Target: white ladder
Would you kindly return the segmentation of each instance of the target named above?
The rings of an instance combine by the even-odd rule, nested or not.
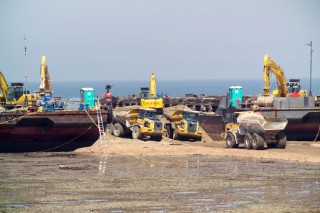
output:
[[[104,130],[104,126],[102,117],[101,112],[99,101],[97,101],[96,104],[97,117],[98,123],[98,127],[99,131],[100,139],[101,146],[103,146],[107,145],[106,140],[106,134]]]

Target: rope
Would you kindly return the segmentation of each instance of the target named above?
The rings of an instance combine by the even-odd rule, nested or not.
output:
[[[17,113],[14,115],[11,116],[18,116],[16,118],[10,119],[4,122],[0,123],[0,125],[8,123],[12,121],[17,120],[20,118],[21,118],[37,113],[35,112],[31,112],[33,113],[28,113],[25,115],[21,116],[17,115],[20,113]],[[5,111],[3,115],[6,116],[7,116],[6,113]],[[17,112],[19,112],[18,110]]]
[[[319,135],[320,129],[320,124],[318,130],[318,131],[316,136],[313,142],[316,142]]]
[[[72,139],[62,144],[55,147],[50,148],[45,150],[42,150],[31,153],[29,154],[34,154],[40,152],[45,152],[55,149],[59,148],[67,144],[72,142],[86,133],[93,125],[92,125],[88,127],[84,132]]]
[[[87,114],[93,123],[97,128],[99,128],[97,124],[95,122],[90,115],[87,110],[84,110]]]

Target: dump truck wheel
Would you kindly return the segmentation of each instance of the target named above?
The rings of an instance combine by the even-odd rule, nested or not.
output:
[[[106,127],[106,133],[111,134],[113,134],[113,125],[111,124],[107,124]]]
[[[116,123],[115,125],[114,123],[113,130],[113,135],[117,137],[123,137],[124,133],[124,130],[121,124],[120,123]]]
[[[179,140],[180,138],[178,134],[177,135],[177,131],[176,128],[173,132],[173,140]]]
[[[245,148],[247,149],[251,149],[252,147],[252,135],[250,133],[246,133],[244,139]]]
[[[287,140],[286,136],[284,132],[280,132],[277,137],[278,138],[277,147],[283,149],[287,148],[286,147],[286,144]]]
[[[265,141],[264,140],[261,136],[256,133],[255,132],[252,136],[252,148],[255,150],[260,150],[264,149],[264,145]]]
[[[132,138],[135,139],[140,139],[141,137],[141,130],[139,126],[134,126],[132,132]]]
[[[196,137],[195,136],[194,141],[201,141],[202,139],[202,137]]]
[[[173,136],[173,130],[168,124],[166,127],[166,131],[167,130],[165,135],[167,138],[171,138],[172,140]]]
[[[275,148],[276,147],[278,143],[273,142],[271,143],[267,143],[267,147],[270,148]]]
[[[161,135],[159,136],[151,136],[150,139],[156,141],[161,141],[162,140],[162,136]]]
[[[227,132],[226,139],[226,146],[229,148],[235,148],[236,146],[236,140],[234,134],[231,132]]]

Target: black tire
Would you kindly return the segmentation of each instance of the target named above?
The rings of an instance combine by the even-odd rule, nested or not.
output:
[[[267,143],[267,147],[269,148],[273,148],[277,147],[277,145],[278,143],[273,142],[271,143]]]
[[[113,130],[113,135],[117,137],[123,137],[124,135],[124,131],[123,127],[120,123],[116,123],[115,125],[114,123]]]
[[[196,137],[195,136],[194,141],[202,141],[202,137]]]
[[[141,139],[141,130],[139,126],[134,126],[132,130],[132,138],[135,139]]]
[[[180,140],[180,138],[178,134],[177,133],[177,129],[174,129],[173,134],[173,135],[172,139],[175,140]]]
[[[250,133],[246,133],[244,139],[245,148],[247,149],[251,149],[252,147],[252,135]]]
[[[277,136],[278,141],[277,144],[277,148],[285,149],[286,147],[287,140],[286,136],[284,132],[280,132]]]
[[[158,136],[150,136],[150,139],[154,141],[161,141],[162,139],[162,135]]]
[[[252,136],[252,148],[255,150],[260,150],[264,149],[264,145],[265,141],[264,140],[261,136],[256,133],[255,132]]]
[[[167,132],[166,130],[165,136],[168,138],[171,138],[172,140],[173,136],[173,130],[168,124],[166,127]]]
[[[237,144],[236,143],[235,135],[231,132],[227,132],[226,139],[226,146],[229,148],[235,148]]]
[[[112,136],[113,132],[113,124],[107,124],[106,127],[106,132],[107,134],[111,134]]]

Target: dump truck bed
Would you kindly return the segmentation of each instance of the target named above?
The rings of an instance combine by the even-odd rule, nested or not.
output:
[[[258,113],[251,112],[249,113],[240,114],[237,119],[237,123],[239,123],[239,132],[242,136],[243,135],[248,132],[251,133],[257,133],[272,134],[276,134],[279,132],[284,130],[288,122],[288,120],[283,118],[279,118],[265,119],[262,115]]]

